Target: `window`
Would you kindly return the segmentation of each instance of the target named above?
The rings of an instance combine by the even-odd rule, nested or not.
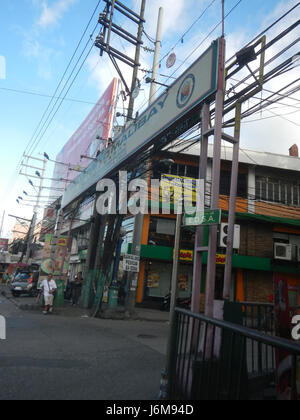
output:
[[[231,173],[232,172],[223,170],[221,171],[220,190],[220,194],[223,195],[229,196],[230,194],[231,180]],[[247,195],[247,178],[246,174],[242,174],[240,173],[238,177],[238,184],[237,193],[238,197],[244,197],[244,199]]]
[[[156,246],[174,247],[175,233],[175,220],[171,220],[152,217],[151,219],[149,233],[149,241],[147,245]]]
[[[296,182],[292,183],[285,180],[276,179],[268,177],[257,177],[256,182],[256,199],[259,200],[285,204],[289,205],[300,206],[300,182]]]
[[[187,166],[186,176],[190,178],[198,179],[199,177],[199,170],[198,166]]]

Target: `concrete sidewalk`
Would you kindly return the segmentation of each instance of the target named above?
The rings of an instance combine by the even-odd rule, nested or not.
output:
[[[104,319],[119,320],[135,320],[168,323],[170,316],[169,312],[144,308],[135,308],[135,312],[132,314],[127,313],[124,307],[119,307],[114,310],[110,309],[104,304],[100,318]],[[10,290],[6,287],[0,284],[0,295],[11,301],[17,307],[21,310],[26,311],[41,312],[43,308],[40,303],[36,303],[36,298],[24,296],[16,298],[12,296]],[[66,301],[63,308],[54,308],[54,315],[79,318],[91,317],[91,310],[80,307],[73,307],[70,302]]]

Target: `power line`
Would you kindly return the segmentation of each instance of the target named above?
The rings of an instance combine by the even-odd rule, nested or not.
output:
[[[93,44],[80,66],[76,74],[68,88],[66,92],[63,96],[61,100],[57,99],[51,110],[49,114],[39,131],[28,153],[32,153],[40,142],[53,120],[60,108],[76,79],[87,59],[91,52],[95,44]],[[91,40],[89,39],[86,44],[80,56],[72,70],[72,71],[59,96],[60,98],[72,77],[73,73],[75,72],[76,68],[84,54]],[[56,110],[54,109],[59,101],[61,101]],[[98,25],[98,22],[94,30],[94,33]],[[51,114],[54,113],[51,118]],[[50,117],[50,122],[48,123]],[[45,125],[46,129],[44,131]]]
[[[54,99],[69,69],[84,38],[93,19],[102,0],[99,0],[85,29],[70,60],[64,73],[63,74],[55,91],[37,126],[34,132],[25,149],[25,154],[27,149],[29,150],[33,143],[36,135]],[[8,190],[12,188],[12,183],[15,184],[17,178],[17,174],[19,170],[23,157],[22,155],[17,165],[16,169],[9,182],[6,190],[4,195],[7,195]]]
[[[52,95],[46,94],[45,94],[38,92],[23,90],[16,90],[18,89],[0,87],[0,91],[1,90],[13,93],[24,94],[34,96],[49,98],[56,99],[62,99],[61,97],[57,97]],[[78,99],[70,98],[65,98],[64,100],[66,101],[80,103],[90,105],[96,105],[96,103],[95,102],[91,102]]]

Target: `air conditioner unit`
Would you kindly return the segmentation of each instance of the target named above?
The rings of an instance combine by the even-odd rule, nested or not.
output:
[[[288,261],[292,261],[293,248],[291,244],[275,243],[274,246],[274,258],[278,260]]]
[[[221,224],[220,237],[219,246],[222,248],[227,248],[228,230],[229,225],[224,223]],[[234,228],[234,240],[233,249],[239,249],[240,247],[241,229],[240,225],[235,225]]]

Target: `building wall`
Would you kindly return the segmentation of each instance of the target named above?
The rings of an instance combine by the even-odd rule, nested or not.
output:
[[[245,270],[243,274],[244,278],[244,284],[245,300],[249,302],[268,303],[270,295],[273,294],[273,273],[271,272],[259,271],[255,271]]]
[[[271,258],[273,257],[273,231],[272,224],[253,223],[241,224],[241,242],[240,247],[239,254],[252,257]]]

